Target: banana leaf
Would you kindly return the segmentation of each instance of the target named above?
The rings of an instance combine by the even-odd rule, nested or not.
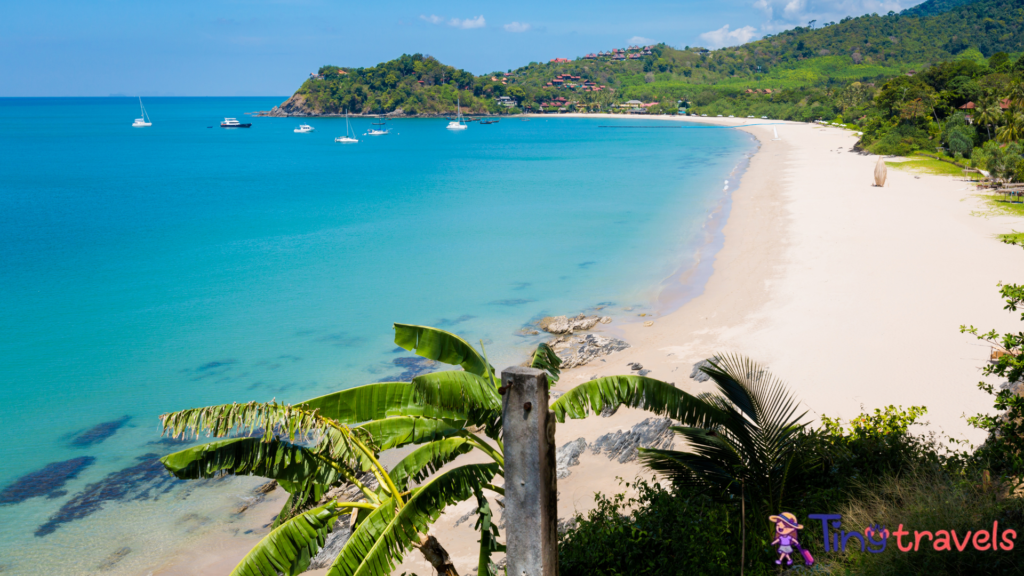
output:
[[[478,488],[489,483],[499,470],[497,464],[477,464],[459,467],[436,476],[422,486],[413,490],[403,506],[399,509],[392,499],[385,500],[360,523],[328,571],[327,576],[375,576],[391,574],[406,552],[426,534],[430,526],[440,515],[446,506],[471,498]]]
[[[420,356],[448,364],[462,366],[465,371],[488,378],[494,374],[494,369],[474,348],[461,338],[451,333],[434,328],[424,326],[401,324],[395,323],[394,327],[395,331],[395,344]]]
[[[198,435],[205,432],[216,437],[224,437],[234,433],[247,434],[260,433],[266,442],[279,436],[288,438],[290,442],[295,442],[296,435],[300,437],[322,431],[331,424],[317,414],[299,407],[275,402],[264,403],[250,402],[243,404],[225,404],[184,410],[165,414],[160,416],[164,433],[169,433],[173,437],[183,437],[188,434]]]
[[[416,376],[412,382],[420,401],[439,409],[461,413],[470,426],[486,426],[489,437],[497,434],[501,428],[502,406],[501,399],[494,385],[486,379],[468,372],[458,371],[444,371]]]
[[[459,456],[474,450],[468,439],[461,437],[454,437],[428,443],[407,455],[389,471],[389,475],[399,490],[405,491],[409,485],[422,481]]]
[[[295,576],[306,571],[311,560],[324,545],[327,536],[330,532],[338,515],[344,512],[334,501],[325,505],[294,517],[275,529],[252,548],[233,570],[230,576]]]
[[[278,440],[264,442],[258,438],[240,438],[216,441],[182,450],[163,457],[159,460],[171,474],[180,479],[211,478],[224,471],[234,474],[258,476],[301,485],[313,483],[330,486],[343,477],[336,467],[342,466],[337,462],[330,462],[313,450]]]
[[[392,416],[416,416],[453,419],[464,418],[458,410],[448,410],[427,404],[418,395],[416,389],[410,382],[385,382],[360,386],[314,398],[296,405],[309,410],[318,410],[321,416],[346,424],[355,424]]]
[[[540,343],[534,353],[531,360],[530,367],[546,370],[549,374],[549,387],[554,385],[558,381],[560,372],[561,360],[551,347],[545,343]]]

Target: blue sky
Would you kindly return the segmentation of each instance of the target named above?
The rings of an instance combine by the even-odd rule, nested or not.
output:
[[[168,2],[120,0],[7,2],[0,24],[0,96],[106,96],[112,94],[166,96],[288,95],[319,65],[370,66],[406,53],[429,53],[445,63],[480,74],[558,57],[570,58],[631,43],[664,42],[672,46],[699,45],[711,48],[737,44],[816,19],[820,23],[852,15],[897,11],[918,4],[920,0],[733,0],[668,2],[558,1],[518,0],[514,2],[394,1],[347,2],[318,0],[179,0]]]

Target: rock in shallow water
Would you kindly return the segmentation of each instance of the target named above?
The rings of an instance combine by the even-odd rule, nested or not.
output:
[[[569,334],[580,331],[590,330],[599,323],[610,323],[612,318],[606,317],[592,316],[588,317],[581,313],[578,316],[570,318],[566,316],[546,317],[540,320],[539,325],[542,330],[555,334]]]

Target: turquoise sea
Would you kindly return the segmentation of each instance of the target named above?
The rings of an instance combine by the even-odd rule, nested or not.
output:
[[[187,541],[224,529],[228,511],[252,483],[205,487],[169,481],[152,459],[176,448],[160,441],[158,414],[187,407],[272,398],[292,402],[367,382],[402,377],[409,355],[392,344],[392,322],[442,326],[486,347],[494,365],[517,364],[539,340],[518,331],[540,317],[602,308],[620,324],[669,299],[663,290],[714,243],[708,224],[729,210],[725,180],[733,180],[756,144],[741,131],[722,129],[652,129],[672,122],[630,119],[510,118],[455,133],[444,129],[447,120],[394,120],[388,137],[363,137],[371,119],[352,119],[361,142],[351,146],[332,142],[344,132],[344,119],[309,119],[316,132],[293,134],[300,120],[244,116],[283,102],[284,97],[260,98],[153,98],[144,100],[154,126],[132,129],[139,103],[131,98],[0,99],[0,415],[9,440],[0,445],[0,572],[20,574],[146,574]],[[254,123],[251,129],[224,130],[216,126],[225,115]]]

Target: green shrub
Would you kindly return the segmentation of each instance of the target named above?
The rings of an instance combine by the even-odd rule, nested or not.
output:
[[[633,485],[637,491],[637,497],[628,498],[623,494],[608,497],[596,494],[597,506],[584,517],[576,516],[577,526],[561,535],[559,545],[559,571],[562,576],[612,576],[731,575],[739,573],[740,534],[737,514],[731,514],[728,505],[716,503],[709,497],[691,492],[671,492],[657,483],[651,484],[640,478]]]

